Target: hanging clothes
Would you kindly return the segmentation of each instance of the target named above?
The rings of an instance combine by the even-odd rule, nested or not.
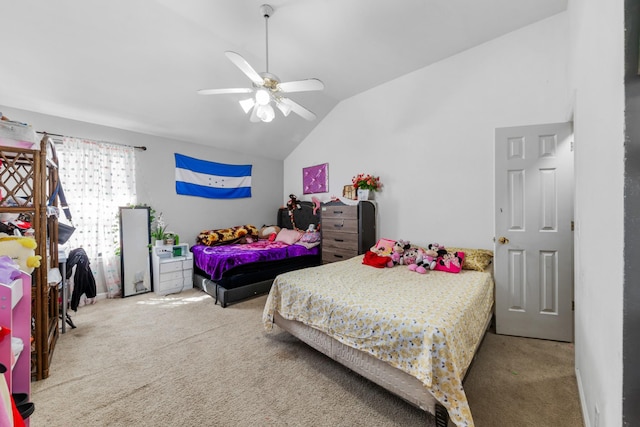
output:
[[[89,259],[83,248],[77,248],[70,252],[66,262],[66,279],[70,278],[73,272],[73,267],[76,266],[74,278],[74,288],[72,294],[70,308],[76,312],[82,295],[85,294],[87,298],[95,298],[97,292],[95,278],[91,270]]]

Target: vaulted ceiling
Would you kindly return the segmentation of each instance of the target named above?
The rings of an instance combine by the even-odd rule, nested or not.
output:
[[[314,77],[324,81],[325,91],[290,94],[290,98],[314,112],[319,117],[313,122],[292,114],[285,118],[278,111],[272,123],[251,123],[238,104],[243,95],[198,96],[195,91],[205,88],[251,87],[251,81],[223,55],[228,49],[240,54],[259,72],[266,71],[265,21],[259,11],[265,0],[90,0],[22,1],[0,0],[3,18],[0,33],[3,46],[0,64],[0,104],[67,118],[280,159],[285,158],[339,102],[371,88],[512,31],[565,10],[568,0],[270,0],[274,12],[269,21],[269,71],[285,82]]]

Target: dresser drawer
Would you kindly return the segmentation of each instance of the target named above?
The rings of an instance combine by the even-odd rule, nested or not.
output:
[[[331,218],[322,218],[322,232],[331,232],[354,233],[358,233],[358,223],[357,219]]]
[[[336,218],[343,219],[358,219],[358,206],[356,205],[352,206],[344,205],[342,206],[323,206],[322,209],[321,216],[323,223],[326,218],[330,218],[332,219]]]
[[[325,248],[323,245],[322,252],[322,262],[327,263],[345,260],[354,257],[358,255],[357,249],[353,250],[333,247],[329,247]]]
[[[182,269],[177,271],[162,273],[160,275],[159,280],[160,282],[173,281],[181,281],[183,278],[183,273]]]
[[[326,231],[322,233],[322,248],[336,248],[345,249],[349,250],[358,251],[358,235],[353,233],[336,232]]]
[[[165,294],[178,292],[184,289],[188,289],[192,287],[192,283],[189,280],[180,278],[182,279],[171,280],[167,281],[162,281],[156,285],[154,291],[160,294]]]
[[[183,269],[183,262],[180,260],[176,260],[178,261],[164,262],[160,263],[159,268],[159,270],[160,274],[173,272],[178,271],[182,271]]]

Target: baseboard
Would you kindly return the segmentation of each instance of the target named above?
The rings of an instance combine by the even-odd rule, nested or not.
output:
[[[581,408],[583,417],[583,420],[585,427],[591,427],[591,420],[588,413],[586,401],[582,384],[580,372],[579,368],[575,367],[575,372],[577,383]]]

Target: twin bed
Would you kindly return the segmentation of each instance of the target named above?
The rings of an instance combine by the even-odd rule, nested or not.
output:
[[[269,292],[273,280],[278,274],[321,264],[320,246],[309,248],[295,244],[287,244],[265,240],[260,240],[249,244],[226,244],[214,246],[195,244],[191,249],[194,255],[194,286],[201,289],[213,297],[222,307],[251,297]],[[319,215],[311,202],[300,202],[300,209],[294,210],[291,217],[287,208],[278,209],[277,225],[281,228],[290,230],[296,228],[306,230],[310,224],[319,227]]]
[[[494,300],[494,287],[490,251],[479,251],[483,262],[474,262],[469,255],[465,260],[466,267],[459,274],[435,270],[421,275],[403,266],[382,269],[363,264],[363,254],[344,261],[320,265],[320,249],[277,245],[266,249],[271,250],[271,259],[259,259],[256,249],[252,255],[236,253],[236,257],[253,256],[257,262],[233,265],[239,260],[229,255],[224,262],[212,260],[207,252],[226,252],[231,255],[235,249],[193,248],[196,270],[194,284],[213,296],[223,306],[254,295],[269,292],[263,312],[264,328],[270,332],[276,324],[312,347],[425,411],[435,415],[437,427],[447,427],[449,418],[456,426],[474,426],[471,412],[462,384],[464,377],[492,319]],[[301,210],[294,212],[294,227],[285,208],[278,213],[278,225],[284,228],[305,228],[310,224],[320,224],[310,203],[303,201]],[[257,245],[268,247],[268,242]],[[286,255],[277,255],[278,250]]]

